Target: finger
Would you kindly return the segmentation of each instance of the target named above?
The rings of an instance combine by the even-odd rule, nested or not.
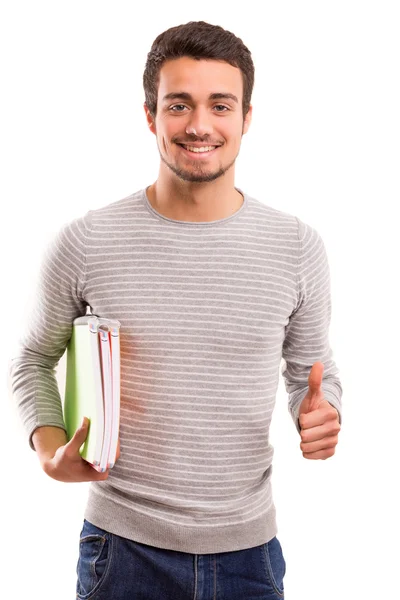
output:
[[[109,470],[108,468],[105,472],[101,473],[97,473],[96,475],[96,479],[97,481],[101,481],[106,480],[109,476]]]
[[[309,384],[308,397],[309,395],[308,408],[308,413],[312,412],[318,409],[320,404],[324,398],[322,388],[322,382],[323,376],[324,366],[322,362],[315,362],[310,371],[308,382]]]
[[[338,435],[333,435],[335,436],[330,436],[314,442],[307,442],[309,443],[301,442],[300,447],[303,453],[315,453],[322,450],[332,448],[336,446],[338,442]]]
[[[86,473],[87,479],[88,481],[95,480],[104,480],[108,478],[109,474],[109,469],[103,472],[98,470],[98,468],[89,463],[85,461],[86,465]]]
[[[118,460],[120,456],[120,440],[118,439],[117,447],[116,456],[116,460]]]
[[[325,424],[324,423],[333,419],[338,419],[338,414],[336,409],[326,400],[322,400],[317,408],[311,412],[307,413],[303,413],[299,415],[300,428],[307,429],[321,425]]]
[[[81,425],[75,432],[73,436],[70,441],[66,445],[68,450],[68,454],[78,454],[81,446],[85,441],[87,437],[89,429],[89,419],[85,416]]]
[[[310,371],[308,380],[309,388],[311,395],[317,394],[322,392],[322,383],[324,367],[323,363],[318,361],[314,363]]]
[[[302,429],[300,434],[302,442],[311,442],[324,439],[325,437],[329,437],[333,435],[338,435],[340,429],[340,425],[337,420],[332,420],[320,426],[314,427],[307,429]]]
[[[307,412],[311,413],[317,411],[320,407],[322,400],[323,402],[324,396],[323,398],[323,394],[321,391],[317,393],[313,393],[310,399],[309,404],[309,411]]]
[[[311,453],[303,453],[304,458],[312,460],[325,460],[329,458],[335,454],[336,447],[332,448],[330,448],[322,450],[317,452]]]

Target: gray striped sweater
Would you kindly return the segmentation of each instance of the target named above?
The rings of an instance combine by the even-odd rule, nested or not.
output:
[[[269,441],[269,430],[279,379],[279,365],[289,397],[289,409],[298,432],[298,407],[308,389],[308,375],[315,360],[324,362],[323,391],[326,399],[341,413],[342,389],[328,340],[331,309],[329,268],[324,243],[315,229],[293,216],[270,207],[245,194],[241,208],[230,217],[210,222],[177,221],[159,214],[150,204],[144,189],[123,199],[87,213],[63,226],[44,253],[36,299],[29,326],[10,369],[13,392],[31,448],[34,429],[44,425],[65,428],[55,369],[70,338],[73,319],[88,312],[121,321],[121,409],[120,432],[121,456],[105,481],[90,483],[84,518],[115,534],[152,546],[191,553],[211,553],[240,550],[265,543],[277,533],[275,508],[271,491],[273,448]]]

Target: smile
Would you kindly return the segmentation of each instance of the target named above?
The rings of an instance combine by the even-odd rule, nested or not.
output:
[[[185,150],[187,154],[192,155],[192,156],[196,154],[196,156],[200,158],[200,157],[207,156],[211,155],[219,146],[202,146],[200,147],[182,144],[178,144],[179,146]]]
[[[192,152],[207,152],[212,150],[216,148],[216,146],[212,146],[196,147],[182,144],[182,146],[186,149],[191,151]]]

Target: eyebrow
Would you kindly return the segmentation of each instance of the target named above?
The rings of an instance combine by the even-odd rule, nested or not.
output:
[[[191,94],[184,92],[174,92],[167,94],[163,97],[163,101],[180,99],[185,100],[192,100]],[[229,99],[239,104],[238,99],[234,94],[228,93],[213,93],[209,95],[209,100],[218,100]]]

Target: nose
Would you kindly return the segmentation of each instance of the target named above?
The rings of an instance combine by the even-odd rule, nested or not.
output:
[[[191,111],[186,128],[186,133],[195,135],[199,137],[202,137],[206,135],[210,135],[213,131],[213,127],[211,123],[210,116],[207,109],[198,107]]]

